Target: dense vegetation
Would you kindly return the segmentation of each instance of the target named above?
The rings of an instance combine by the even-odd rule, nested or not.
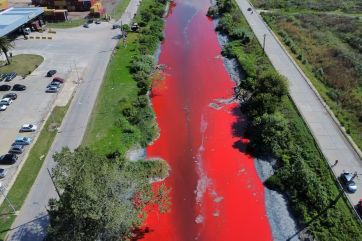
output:
[[[345,12],[357,13],[362,11],[362,2],[359,0],[251,0],[254,5],[259,8],[268,9],[277,9],[279,8],[291,10],[299,9],[309,9],[321,11],[335,11],[337,10]]]
[[[319,92],[333,110],[338,119],[355,141],[360,148],[362,148],[362,37],[362,20],[358,18],[326,14],[312,14],[305,13],[301,14],[271,13],[265,13],[263,16],[296,58],[300,65],[308,75]]]
[[[72,152],[66,149],[54,156],[57,165],[53,173],[55,185],[61,190],[59,200],[50,200],[50,223],[48,240],[127,240],[132,239],[135,231],[139,232],[138,228],[146,217],[145,207],[151,205],[158,205],[161,211],[168,211],[168,190],[162,184],[152,188],[150,181],[157,179],[164,178],[168,175],[168,164],[162,160],[145,160],[131,161],[127,159],[127,152],[130,148],[145,147],[157,136],[158,131],[153,111],[150,105],[148,95],[151,85],[151,79],[154,72],[156,61],[153,55],[159,43],[163,38],[163,28],[164,22],[162,18],[167,0],[143,0],[136,18],[141,28],[137,33],[128,33],[127,40],[123,46],[121,42],[117,47],[110,63],[92,115],[84,141],[85,146]]]
[[[276,159],[275,174],[266,181],[266,186],[287,194],[291,206],[297,217],[301,227],[307,227],[310,233],[318,240],[357,240],[362,239],[361,224],[357,221],[348,204],[343,198],[334,178],[307,127],[287,94],[287,85],[285,79],[274,70],[234,1],[217,0],[218,9],[209,11],[210,16],[219,13],[220,19],[217,30],[228,36],[230,41],[223,50],[223,55],[228,57],[236,58],[245,74],[245,79],[241,81],[238,95],[241,100],[243,112],[250,118],[247,131],[250,141],[247,149],[256,156]]]

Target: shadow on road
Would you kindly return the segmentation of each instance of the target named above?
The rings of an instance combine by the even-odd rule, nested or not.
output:
[[[3,230],[0,231],[0,233],[8,232],[9,231],[13,231],[12,235],[8,237],[8,241],[14,240],[19,241],[24,241],[33,240],[31,241],[43,240],[46,234],[46,230],[48,225],[48,214],[46,214],[38,217],[30,221],[18,226],[11,229]]]

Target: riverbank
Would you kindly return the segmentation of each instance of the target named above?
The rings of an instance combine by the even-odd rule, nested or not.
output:
[[[248,114],[250,124],[248,130],[251,139],[247,149],[260,157],[271,156],[276,160],[275,169],[275,174],[266,180],[269,187],[282,193],[288,193],[289,202],[298,220],[298,224],[319,240],[351,240],[361,236],[360,225],[354,217],[352,211],[345,200],[340,197],[338,188],[327,164],[303,120],[289,97],[285,95],[285,89],[282,78],[277,74],[264,54],[262,49],[234,1],[230,2],[219,0],[218,5],[222,13],[218,30],[229,37],[230,41],[223,51],[223,55],[235,58],[246,74],[246,81],[240,84],[240,95],[245,103],[243,110]]]

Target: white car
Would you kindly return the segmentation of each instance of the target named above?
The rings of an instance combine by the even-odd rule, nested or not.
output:
[[[8,108],[6,107],[8,106],[0,104],[0,111],[4,111]]]
[[[32,124],[26,124],[22,125],[22,126],[20,130],[20,132],[35,132],[37,130],[37,126]]]
[[[9,105],[14,101],[10,98],[4,98],[0,100],[0,105]]]

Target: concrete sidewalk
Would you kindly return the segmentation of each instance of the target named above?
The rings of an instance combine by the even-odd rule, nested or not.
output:
[[[283,48],[257,11],[252,14],[246,9],[254,7],[246,0],[236,0],[236,1],[261,45],[263,44],[264,34],[266,39],[265,50],[266,54],[277,71],[288,79],[289,83],[291,97],[308,126],[323,154],[331,166],[334,164],[336,159],[339,160],[338,165],[334,166],[332,169],[336,176],[339,176],[343,170],[349,171],[355,173],[362,174],[362,162],[358,152],[349,141],[340,128],[334,117],[330,112],[328,108],[315,91],[314,87],[312,86],[307,78]],[[356,205],[360,198],[362,198],[362,176],[360,179],[356,178],[355,181],[358,185],[358,189],[356,193],[347,195],[353,205]]]

